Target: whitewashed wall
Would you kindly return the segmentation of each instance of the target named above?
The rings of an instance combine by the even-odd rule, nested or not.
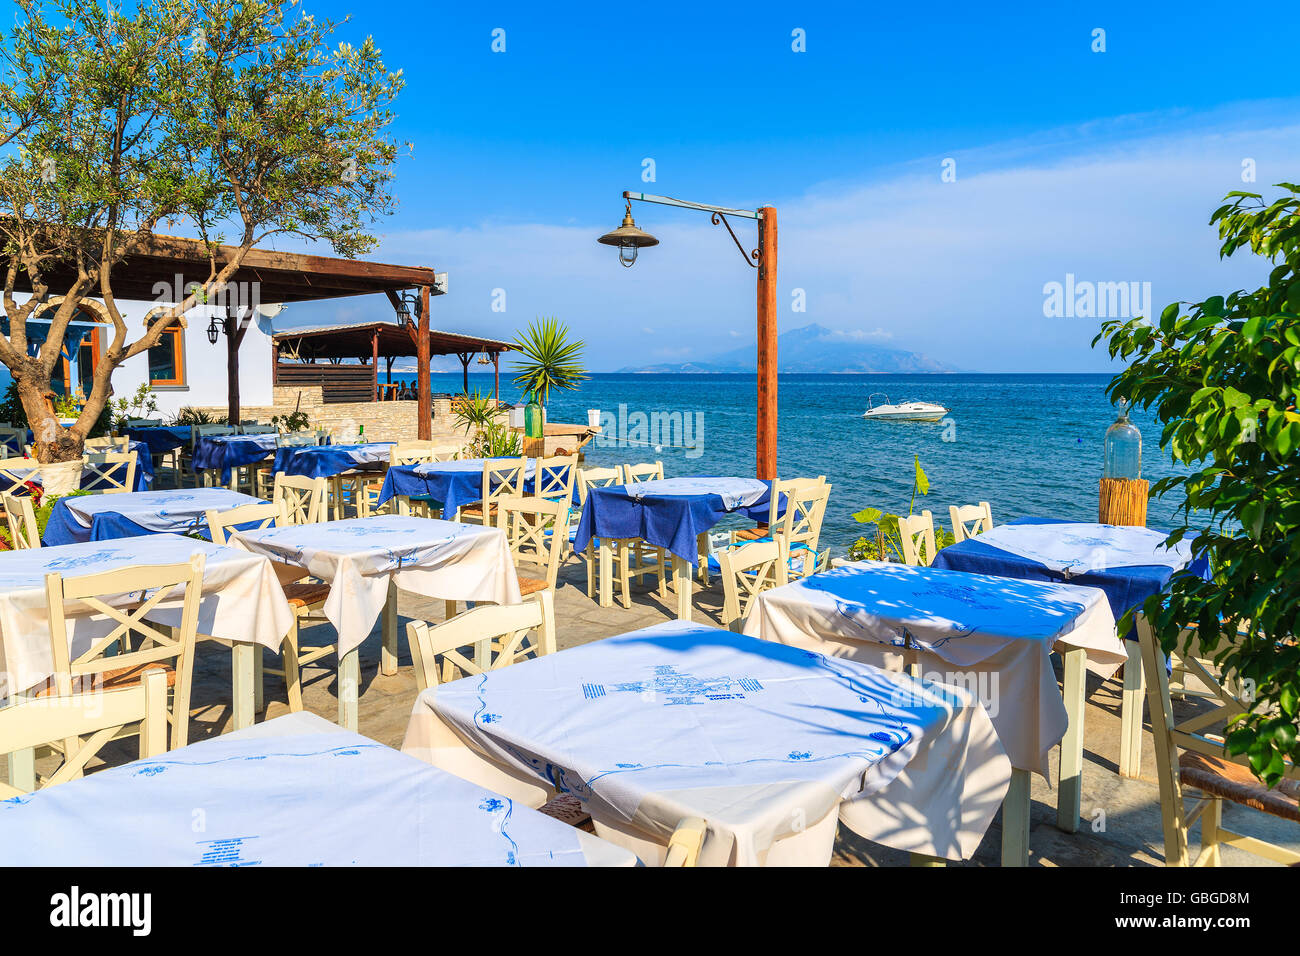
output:
[[[206,332],[211,317],[217,311],[205,307],[192,310],[187,316],[188,325],[184,333],[185,386],[158,386],[154,389],[160,417],[168,418],[185,406],[215,406],[224,408],[228,401],[227,387],[226,344],[222,336],[215,345],[208,343]],[[253,321],[246,332],[240,350],[240,380],[241,406],[267,406],[272,404],[271,340]],[[114,372],[112,379],[114,398],[132,396],[140,384],[148,381],[148,355],[143,353],[128,360]],[[144,333],[144,316],[158,303],[125,301],[118,304],[127,323],[129,342]],[[0,365],[0,394],[12,380],[7,369]],[[111,326],[100,332],[101,349],[106,349],[111,335]]]

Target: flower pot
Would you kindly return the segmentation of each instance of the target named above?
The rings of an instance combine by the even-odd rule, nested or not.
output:
[[[75,425],[78,420],[76,417],[61,417],[57,419],[60,425],[61,426],[67,428]]]
[[[70,461],[40,464],[39,471],[43,494],[47,496],[60,496],[69,494],[79,488],[84,466],[85,458],[78,458]]]

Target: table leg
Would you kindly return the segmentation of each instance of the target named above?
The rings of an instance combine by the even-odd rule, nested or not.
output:
[[[255,713],[263,713],[265,709],[264,678],[264,655],[260,646],[254,646],[253,661],[253,677],[254,707]]]
[[[383,646],[381,652],[381,660],[380,673],[385,676],[392,676],[398,672],[398,650],[397,646],[398,634],[397,589],[394,579],[390,577],[388,584],[388,594],[382,617]]]
[[[677,601],[677,618],[684,621],[690,621],[692,616],[692,607],[693,585],[691,564],[675,554],[671,555],[673,569],[674,585]]]
[[[254,662],[255,654],[260,653],[260,646],[252,643],[232,643],[232,730],[239,730],[252,726],[255,720],[256,707],[254,681],[255,666]]]
[[[35,753],[34,747],[11,752],[7,755],[8,773],[8,780],[10,785],[25,792],[30,792],[36,790]]]
[[[600,607],[613,607],[613,601],[613,557],[610,539],[601,539],[598,547],[599,561],[599,599],[598,603]]]
[[[1124,640],[1128,657],[1124,670],[1121,710],[1121,727],[1119,773],[1120,777],[1135,778],[1140,777],[1145,685],[1139,641]]]
[[[1068,722],[1067,729],[1061,743],[1059,791],[1058,796],[1058,828],[1067,833],[1077,832],[1081,805],[1081,778],[1083,758],[1085,667],[1085,649],[1072,648],[1063,652],[1064,672],[1063,693]]]
[[[1003,803],[1002,814],[1002,867],[1025,867],[1028,863],[1030,808],[1030,771],[1013,768],[1009,788]]]
[[[341,727],[356,732],[358,727],[359,663],[359,648],[354,649],[340,656],[338,668],[338,722]]]

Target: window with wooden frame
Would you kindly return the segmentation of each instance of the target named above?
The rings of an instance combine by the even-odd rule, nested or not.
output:
[[[184,330],[177,322],[165,329],[155,345],[148,350],[149,376],[151,387],[183,387],[187,386],[184,350]]]

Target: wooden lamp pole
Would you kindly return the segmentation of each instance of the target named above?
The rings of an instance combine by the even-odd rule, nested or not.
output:
[[[776,478],[778,414],[776,287],[777,273],[777,213],[774,207],[766,205],[754,210],[736,209],[686,201],[625,190],[623,197],[627,204],[627,213],[621,227],[601,237],[598,242],[619,247],[621,262],[626,266],[633,265],[639,249],[659,244],[657,239],[638,229],[632,219],[630,202],[634,200],[710,212],[712,223],[724,225],[748,265],[757,269],[757,349],[756,472],[758,478],[771,480]],[[759,248],[747,253],[732,229],[727,217],[747,218],[758,221]]]

